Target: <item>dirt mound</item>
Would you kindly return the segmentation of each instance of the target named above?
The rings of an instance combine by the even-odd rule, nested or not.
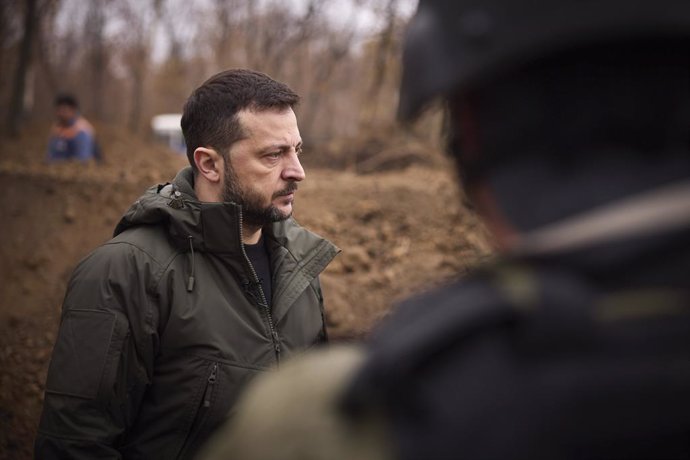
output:
[[[307,166],[340,170],[347,170],[362,174],[369,174],[383,172],[404,170],[412,166],[423,166],[431,168],[439,168],[445,164],[444,154],[438,149],[429,146],[428,142],[413,134],[407,133],[399,128],[382,129],[361,134],[355,138],[335,139],[318,146],[318,151],[311,155],[308,150],[305,160]]]
[[[185,158],[106,126],[97,127],[106,157],[103,165],[60,164],[50,165],[43,163],[46,127],[38,127],[17,141],[0,143],[0,174],[5,194],[0,206],[4,220],[0,242],[0,278],[4,280],[0,298],[0,459],[31,458],[31,446],[40,411],[45,374],[59,319],[61,303],[68,278],[77,261],[108,238],[121,214],[150,184],[167,181],[186,163]],[[363,175],[320,169],[310,169],[297,197],[295,216],[300,223],[335,242],[344,251],[322,276],[330,333],[336,340],[362,337],[388,311],[395,300],[461,274],[491,252],[486,233],[473,214],[459,205],[458,194],[447,168],[432,169],[413,162],[402,171]]]

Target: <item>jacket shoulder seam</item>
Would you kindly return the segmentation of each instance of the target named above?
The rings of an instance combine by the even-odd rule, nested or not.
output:
[[[140,246],[134,243],[127,241],[111,241],[104,244],[103,246],[116,245],[122,244],[127,245],[136,249],[140,252],[146,255],[160,267],[164,264],[160,261],[153,255],[148,251]]]
[[[154,282],[153,284],[154,290],[158,290],[159,285],[165,274],[170,268],[177,257],[181,255],[183,251],[175,250],[168,258],[164,263],[158,262],[160,266],[158,272],[154,276]]]

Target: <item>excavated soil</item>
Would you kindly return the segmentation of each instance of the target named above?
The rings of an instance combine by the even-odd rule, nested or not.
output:
[[[31,459],[33,439],[41,407],[45,376],[60,316],[61,302],[70,273],[79,260],[108,239],[122,212],[150,185],[168,180],[187,162],[185,158],[111,128],[99,126],[99,136],[105,152],[105,164],[44,164],[43,159],[47,127],[39,126],[28,129],[18,141],[0,140],[0,178],[3,194],[0,204],[0,376],[0,459]],[[297,194],[295,217],[301,224],[335,242],[343,251],[322,276],[330,335],[335,340],[356,340],[364,337],[380,318],[388,313],[395,301],[415,292],[427,289],[461,275],[492,251],[487,234],[472,212],[463,207],[449,167],[439,167],[436,160],[433,165],[413,165],[401,170],[363,174],[323,169],[307,169],[307,178]]]

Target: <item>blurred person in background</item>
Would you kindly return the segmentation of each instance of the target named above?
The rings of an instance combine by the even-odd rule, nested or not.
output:
[[[60,326],[47,377],[44,405],[35,446],[36,459],[189,459],[217,426],[230,416],[239,393],[250,379],[305,349],[328,341],[319,275],[339,251],[333,244],[299,226],[291,217],[298,184],[306,177],[300,161],[302,141],[293,109],[300,99],[288,86],[258,72],[239,69],[218,73],[195,90],[186,102],[181,123],[190,166],[180,171],[171,183],[154,186],[132,205],[115,229],[115,237],[85,258],[77,267],[69,283]]]
[[[60,94],[54,100],[56,121],[52,128],[48,146],[48,152],[47,157],[48,161],[54,161],[75,159],[84,162],[93,159],[100,162],[101,157],[93,126],[80,114],[78,101],[72,94]]]
[[[257,381],[240,404],[237,417],[214,440],[203,459],[313,459],[690,458],[690,64],[690,2],[683,0],[519,1],[422,0],[407,32],[399,113],[403,120],[412,120],[431,101],[440,97],[448,106],[449,154],[454,158],[462,188],[494,234],[499,247],[497,259],[454,284],[407,301],[386,318],[363,348],[331,350],[299,360]]]

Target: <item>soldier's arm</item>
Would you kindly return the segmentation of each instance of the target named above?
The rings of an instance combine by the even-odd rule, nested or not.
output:
[[[199,458],[203,460],[226,460],[238,458],[246,460],[301,460],[305,459],[342,460],[386,460],[392,458],[392,451],[385,424],[381,418],[371,417],[353,424],[340,409],[341,396],[363,359],[363,351],[353,346],[339,346],[307,353],[288,362],[278,370],[258,377],[248,388],[239,402],[237,412],[227,425],[219,429]]]

